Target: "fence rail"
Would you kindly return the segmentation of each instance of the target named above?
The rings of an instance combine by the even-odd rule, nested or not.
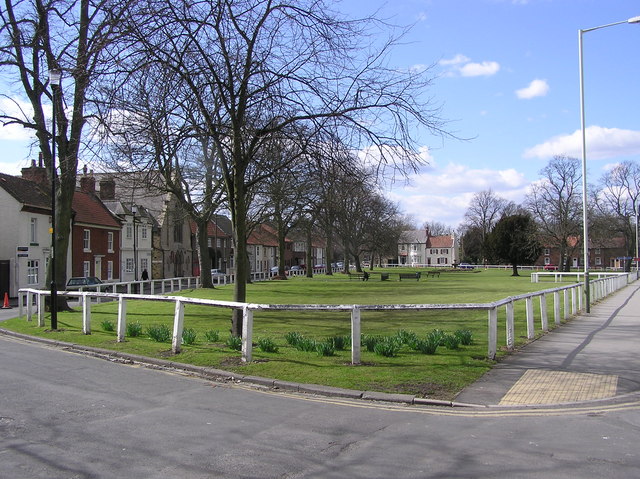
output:
[[[78,297],[82,306],[82,333],[91,334],[91,298],[118,300],[117,341],[121,342],[125,340],[127,300],[162,301],[175,303],[173,325],[172,352],[180,353],[184,319],[184,306],[189,303],[243,311],[242,360],[248,362],[252,361],[253,315],[255,311],[336,311],[349,312],[351,317],[352,364],[360,364],[361,311],[463,311],[467,310],[486,311],[488,316],[488,345],[487,358],[495,359],[498,346],[498,309],[504,306],[506,310],[506,347],[511,350],[515,344],[515,304],[519,301],[525,301],[527,339],[534,339],[536,319],[540,321],[540,329],[545,332],[549,330],[549,321],[547,309],[547,298],[553,300],[553,320],[555,325],[584,309],[583,283],[578,283],[510,297],[488,303],[442,304],[389,304],[385,305],[331,304],[263,304],[144,294],[109,292],[63,292],[65,296]],[[45,298],[50,295],[49,290],[19,289],[19,316],[23,317],[25,304],[27,321],[31,321],[34,313],[34,299],[40,328],[45,326],[44,309]],[[638,279],[637,272],[599,278],[591,282],[591,302],[596,302]],[[538,298],[540,318],[535,317],[533,302]]]

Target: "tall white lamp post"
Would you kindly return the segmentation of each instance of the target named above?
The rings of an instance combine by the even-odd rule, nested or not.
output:
[[[587,200],[587,174],[586,151],[586,134],[584,100],[584,84],[583,61],[583,34],[587,32],[622,24],[627,24],[640,23],[640,15],[627,20],[608,24],[586,29],[579,29],[579,59],[580,81],[580,99],[581,121],[582,147],[582,178],[583,200],[583,238],[584,286],[586,305],[586,312],[590,313],[589,267],[589,251],[588,247],[589,243],[588,227]]]

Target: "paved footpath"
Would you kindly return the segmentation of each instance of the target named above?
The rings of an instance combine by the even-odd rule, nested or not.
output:
[[[465,389],[456,398],[456,402],[476,404],[513,406],[568,403],[617,397],[640,390],[640,282],[636,282],[593,305],[589,314],[583,313],[504,359],[478,381]]]

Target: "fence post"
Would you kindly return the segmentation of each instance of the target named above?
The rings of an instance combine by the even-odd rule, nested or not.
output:
[[[497,350],[497,308],[493,306],[488,312],[488,358],[492,360],[495,359]]]
[[[514,346],[514,305],[513,301],[506,304],[506,335],[507,349],[512,350]]]
[[[248,308],[249,307],[243,306],[243,320],[242,343],[242,361],[248,363],[252,361],[252,342],[253,320],[253,311]]]
[[[540,303],[541,321],[542,329],[545,333],[549,331],[548,323],[548,319],[546,299],[546,294],[543,293],[540,297]]]
[[[569,317],[569,291],[566,289],[563,290],[564,300],[564,309],[563,307],[564,314],[564,318],[566,321]]]
[[[571,309],[573,316],[577,313],[578,304],[577,306],[577,300],[581,300],[582,295],[580,286],[576,287],[578,288],[574,287],[571,290],[571,300],[572,304]],[[581,309],[581,305],[580,303],[580,307]]]
[[[121,295],[119,296],[118,313],[117,336],[117,342],[121,342],[125,341],[126,325],[126,312],[127,306],[126,299]]]
[[[535,335],[534,317],[533,304],[533,297],[528,297],[525,299],[526,303],[526,310],[527,332],[527,337],[529,340],[534,339]]]
[[[33,296],[31,292],[27,292],[27,306],[26,304],[27,312],[27,321],[31,321],[32,320],[33,310]]]
[[[38,313],[38,326],[40,327],[44,327],[45,325],[44,313],[45,307],[45,299],[46,295],[44,294],[39,294],[37,295],[37,299],[38,307],[37,305]]]
[[[82,296],[82,312],[83,330],[83,334],[87,335],[91,334],[91,299],[89,295],[86,294]]]
[[[181,349],[183,327],[184,313],[184,305],[181,300],[177,300],[175,305],[174,324],[173,331],[172,348],[172,352],[175,354],[179,353]]]
[[[352,351],[352,364],[360,364],[361,342],[361,312],[359,308],[355,307],[351,310],[351,329]]]
[[[561,323],[560,310],[560,295],[559,291],[554,291],[553,295],[554,297],[554,322],[556,326],[560,325]]]

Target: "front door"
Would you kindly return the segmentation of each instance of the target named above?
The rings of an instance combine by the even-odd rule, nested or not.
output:
[[[573,268],[578,268],[579,264],[578,266],[578,259],[579,258],[575,257],[571,259],[573,260]]]

